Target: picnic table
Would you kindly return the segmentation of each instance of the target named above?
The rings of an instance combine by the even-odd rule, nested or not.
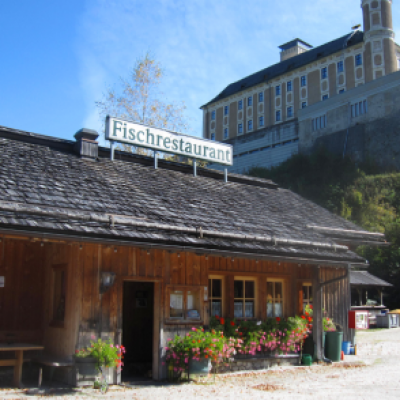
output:
[[[19,388],[21,387],[22,366],[24,361],[23,354],[24,351],[33,350],[43,350],[45,346],[32,344],[22,343],[14,343],[12,344],[0,343],[0,352],[5,351],[15,351],[15,359],[0,359],[0,366],[14,366],[14,373],[13,384]]]

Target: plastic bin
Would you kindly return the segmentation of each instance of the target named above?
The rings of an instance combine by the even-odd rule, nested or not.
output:
[[[309,366],[313,365],[312,364],[312,356],[308,354],[303,354],[301,362],[302,362],[302,365]]]
[[[337,332],[326,332],[325,347],[325,356],[329,359],[334,362],[339,362],[341,357],[342,346],[343,338],[343,332],[339,332],[335,331]]]
[[[351,342],[347,341],[344,341],[342,345],[342,350],[344,353],[344,355],[350,355]]]

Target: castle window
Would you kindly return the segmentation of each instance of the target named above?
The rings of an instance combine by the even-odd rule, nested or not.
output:
[[[281,89],[280,85],[279,85],[275,87],[275,92],[276,96],[279,96],[281,93]]]
[[[228,139],[229,135],[228,130],[228,128],[224,128],[224,139]]]
[[[293,107],[291,106],[287,108],[287,117],[289,118],[293,117]]]
[[[312,119],[312,131],[316,131],[320,129],[322,129],[326,127],[326,115],[323,115]]]
[[[368,101],[364,100],[362,101],[361,101],[351,105],[351,115],[353,118],[364,114],[367,113],[367,102]]]
[[[211,133],[211,138],[210,136],[211,140],[215,140],[215,133]]]
[[[216,116],[216,111],[215,110],[211,112],[211,120],[215,120]]]
[[[287,84],[287,92],[293,91],[292,90],[292,81],[288,81]]]
[[[229,111],[229,106],[224,106],[224,115],[228,115]]]
[[[326,79],[327,77],[327,67],[325,67],[321,69],[321,79]]]
[[[305,87],[307,83],[307,81],[306,76],[301,76],[301,87]]]
[[[260,116],[259,119],[259,127],[263,127],[264,125],[264,116]]]
[[[278,110],[276,112],[276,122],[282,121],[281,120],[281,112],[282,111]]]
[[[243,124],[241,123],[239,124],[238,125],[238,133],[241,134],[243,133]]]
[[[242,110],[243,108],[243,102],[244,101],[240,100],[238,102],[238,110]]]
[[[357,54],[355,57],[355,66],[359,66],[362,65],[362,54]]]
[[[248,106],[252,106],[252,102],[253,98],[252,96],[249,96],[247,100],[247,104]]]
[[[301,108],[303,109],[307,107],[307,102],[302,102],[302,107]]]
[[[264,100],[264,96],[263,92],[260,92],[258,98],[259,102],[263,102]]]
[[[344,71],[344,66],[343,61],[339,61],[337,64],[337,72],[340,73]]]
[[[253,128],[253,124],[252,120],[249,120],[248,123],[248,131],[251,131]]]

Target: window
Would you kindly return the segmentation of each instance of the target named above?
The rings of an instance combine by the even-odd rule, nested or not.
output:
[[[398,70],[400,70],[400,58],[398,58],[397,61],[398,66]]]
[[[303,283],[302,288],[303,307],[302,305],[303,314],[305,311],[305,309],[307,305],[312,305],[313,300],[312,287],[311,283]]]
[[[248,123],[248,129],[249,131],[253,129],[253,124],[252,120],[249,120]]]
[[[368,101],[364,100],[362,101],[361,101],[351,105],[351,115],[353,118],[364,114],[367,113],[367,102]]]
[[[229,135],[228,132],[228,128],[224,128],[224,139],[228,139]]]
[[[301,106],[302,108],[303,109],[307,107],[307,102],[302,102]]]
[[[252,96],[249,96],[247,100],[247,104],[248,106],[252,106],[252,102],[253,98]]]
[[[234,280],[234,318],[253,318],[255,315],[254,304],[255,306],[255,282],[250,280]]]
[[[238,110],[242,110],[243,108],[243,100],[239,100],[238,103]]]
[[[357,54],[355,57],[355,66],[359,66],[362,65],[362,54]]]
[[[208,280],[209,302],[209,308],[210,316],[216,316],[214,315],[222,316],[222,279],[210,279]]]
[[[279,96],[281,93],[281,89],[280,85],[279,85],[275,87],[275,92],[276,96]]]
[[[322,96],[322,99],[323,101],[328,99],[330,97],[326,94]]]
[[[229,106],[224,106],[224,115],[228,115],[229,111]]]
[[[215,110],[211,112],[211,120],[215,120],[216,115],[216,111]]]
[[[327,77],[327,67],[325,67],[321,69],[321,79],[326,79]]]
[[[211,140],[215,140],[215,133],[211,133],[211,138],[210,136]]]
[[[275,281],[267,281],[267,308],[266,306],[267,312],[267,317],[271,318],[272,317],[283,317],[283,282]]]
[[[314,131],[325,128],[326,126],[326,115],[323,115],[312,119],[312,130]]]
[[[64,325],[65,312],[66,302],[66,280],[67,264],[60,264],[52,266],[53,274],[53,292],[52,299],[53,297],[52,308],[52,320],[50,324],[52,326],[56,326],[63,327]]]
[[[287,84],[287,92],[293,91],[292,90],[292,81],[288,81]]]
[[[337,61],[337,72],[340,73],[344,71],[344,66],[343,61],[339,61],[338,63]]]
[[[169,299],[170,309],[169,318],[175,320],[201,320],[200,292],[199,288],[194,288],[193,290],[187,289],[174,290],[172,289],[169,293]]]
[[[276,112],[276,122],[282,121],[281,120],[281,112],[282,111],[278,110]]]
[[[301,76],[301,87],[305,87],[307,84],[306,76]]]
[[[339,92],[339,94],[341,94],[345,92],[345,89],[340,89]]]
[[[263,92],[260,92],[258,96],[258,100],[259,102],[263,102],[264,100],[264,96]]]
[[[239,124],[238,125],[238,133],[241,134],[243,133],[243,124],[241,123]]]
[[[264,116],[260,116],[259,119],[259,127],[263,127],[264,125]]]
[[[287,117],[289,118],[293,117],[293,107],[291,106],[287,108]]]

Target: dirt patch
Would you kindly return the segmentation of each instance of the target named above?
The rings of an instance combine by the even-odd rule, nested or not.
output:
[[[254,389],[265,391],[271,391],[284,390],[284,386],[283,385],[273,384],[261,384],[251,387]]]

